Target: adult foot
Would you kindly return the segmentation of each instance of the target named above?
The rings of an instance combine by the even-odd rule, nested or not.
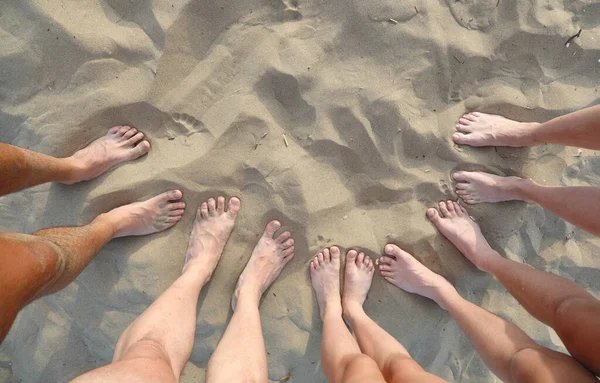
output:
[[[107,134],[93,142],[85,148],[78,151],[70,157],[65,159],[75,170],[72,178],[63,182],[69,184],[90,180],[99,176],[112,167],[122,162],[134,160],[148,153],[150,147],[150,143],[144,139],[144,134],[129,126],[115,126],[109,130]]]
[[[207,202],[203,202],[197,210],[196,216],[190,236],[188,246],[183,272],[193,269],[200,271],[205,271],[207,280],[210,278],[221,256],[224,247],[234,227],[236,218],[241,206],[240,200],[234,197],[230,199],[227,205],[227,211],[225,208],[225,197],[221,196],[216,199],[210,198]]]
[[[315,291],[320,311],[321,317],[323,320],[326,310],[331,310],[338,315],[342,314],[339,280],[340,262],[340,249],[334,246],[333,247],[324,249],[322,252],[318,253],[310,263],[310,270],[312,286]]]
[[[494,115],[477,112],[472,112],[464,115],[460,118],[456,126],[457,133],[453,134],[453,139],[456,144],[463,144],[477,147],[490,146],[503,146],[514,147],[533,146],[535,143],[532,137],[532,130],[540,124],[536,123],[525,123],[514,121],[498,115]]]
[[[404,251],[397,246],[392,244],[387,244],[384,249],[384,255],[379,258],[379,269],[382,276],[390,283],[410,293],[415,293],[431,299],[435,301],[443,307],[443,303],[440,298],[445,289],[454,289],[452,285],[443,277],[433,272],[421,263],[410,254]]]
[[[480,172],[470,172],[461,171],[454,173],[453,178],[457,181],[456,192],[467,204],[488,203],[493,203],[514,200],[526,200],[522,193],[521,186],[524,184],[533,181],[516,177],[501,177],[496,175]]]
[[[101,216],[111,221],[115,228],[115,238],[129,236],[138,236],[156,233],[167,229],[175,225],[181,218],[184,212],[185,206],[185,202],[178,202],[182,197],[182,192],[178,190],[172,190],[156,196],[146,201],[133,203],[116,208]]]
[[[259,301],[263,293],[272,283],[277,278],[284,267],[294,257],[294,241],[291,237],[291,233],[286,231],[274,239],[274,234],[281,226],[280,221],[274,220],[267,224],[266,228],[263,234],[255,248],[244,270],[240,276],[234,293],[232,297],[232,307],[235,311],[240,294],[246,292],[251,294],[252,299]]]
[[[349,316],[354,309],[362,310],[362,306],[370,289],[374,272],[374,266],[372,260],[362,252],[359,253],[354,250],[347,251],[345,268],[343,297],[342,300],[344,313]]]
[[[437,227],[444,236],[453,244],[457,247],[459,251],[477,267],[485,272],[487,263],[491,257],[501,257],[498,253],[492,249],[483,235],[479,227],[470,217],[465,208],[452,201],[442,202],[438,205],[442,214],[441,216],[436,209],[431,208],[427,210],[427,216]]]

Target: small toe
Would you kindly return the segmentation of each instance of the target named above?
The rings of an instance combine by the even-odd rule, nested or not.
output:
[[[369,256],[363,253],[364,261],[363,259],[363,264],[366,266],[368,266],[369,262],[371,261]]]
[[[295,250],[293,246],[289,248],[284,250],[282,253],[283,259],[284,257],[287,261],[288,260],[292,258],[294,254],[294,250]]]
[[[365,261],[364,260],[365,254],[362,252],[360,252],[357,257],[355,262],[357,266],[358,266]]]
[[[394,259],[388,256],[384,255],[379,258],[379,263],[382,264],[391,264],[393,260]],[[389,250],[386,245],[386,253],[391,254],[392,251],[393,253],[393,248],[390,247]],[[392,245],[387,245],[390,246]]]
[[[217,200],[217,212],[220,214],[224,213],[225,209],[225,199],[223,196],[219,196]]]
[[[284,243],[283,244],[283,248],[284,250],[294,246],[295,242],[294,239],[289,239]]]
[[[170,210],[174,210],[185,209],[186,205],[185,202],[177,202],[175,203],[170,203],[168,206],[168,207]]]
[[[179,210],[172,210],[167,214],[170,216],[182,216],[184,214],[185,210],[181,209],[177,209]]]
[[[132,128],[128,126],[121,126],[117,133],[116,134],[121,137],[128,131]]]
[[[133,128],[131,128],[123,134],[123,138],[126,139],[128,139],[132,137],[138,133],[137,129]]]
[[[112,134],[110,135],[118,133],[120,129],[123,126],[115,126],[110,129],[109,130],[107,134]]]
[[[453,206],[454,208],[455,214],[459,215],[457,216],[462,216],[462,212],[461,207],[456,201],[452,201]]]
[[[468,119],[463,116],[459,120],[459,124],[467,126],[472,124],[472,121]]]
[[[379,266],[379,270],[382,271],[391,271],[391,266],[387,264],[380,264]]]
[[[439,203],[440,210],[444,217],[448,217],[450,213],[448,210],[448,207],[447,207],[445,202],[443,201]]]
[[[323,258],[326,263],[329,263],[331,259],[330,254],[329,248],[325,248],[323,251]]]
[[[319,264],[319,265],[323,265],[324,263],[324,256],[323,252],[322,252],[317,255],[317,256]]]
[[[447,208],[450,214],[453,215],[454,215],[455,211],[455,208],[453,202],[454,201],[448,200],[446,203]]]
[[[469,125],[457,124],[456,126],[456,130],[459,132],[467,134],[473,132],[473,128]]]
[[[208,208],[208,204],[205,202],[204,201],[201,205],[200,210],[201,215],[203,218],[207,218],[209,217]]]
[[[279,244],[283,244],[287,239],[291,237],[291,233],[289,231],[285,231],[285,232],[279,235],[275,240],[276,243]]]
[[[216,200],[213,198],[209,198],[208,203],[208,211],[211,216],[217,215],[216,214]]]
[[[468,215],[468,212],[465,207],[461,205],[460,208],[461,210],[464,215]]]

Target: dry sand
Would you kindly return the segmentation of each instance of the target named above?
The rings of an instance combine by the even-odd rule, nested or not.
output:
[[[110,362],[118,336],[180,273],[196,204],[220,193],[240,196],[244,209],[212,281],[202,293],[193,354],[181,381],[202,382],[207,362],[230,318],[229,297],[262,228],[270,218],[280,218],[297,240],[297,254],[265,296],[261,309],[271,380],[275,382],[291,374],[294,382],[324,382],[319,356],[321,326],[306,267],[311,256],[324,246],[360,247],[377,257],[385,243],[393,240],[452,281],[468,299],[517,324],[542,345],[565,350],[555,333],[529,316],[497,281],[478,271],[426,221],[425,210],[443,198],[455,198],[449,174],[455,169],[481,169],[497,173],[529,176],[544,184],[599,184],[598,153],[586,150],[581,158],[573,157],[577,149],[547,145],[531,149],[457,148],[449,141],[456,119],[467,110],[495,112],[523,121],[544,120],[600,102],[600,5],[599,1],[429,0],[414,3],[388,0],[247,0],[243,1],[45,0],[1,0],[0,5],[0,141],[55,155],[68,155],[116,125],[130,124],[144,131],[152,144],[152,152],[142,160],[123,165],[94,181],[74,186],[44,185],[0,199],[0,231],[31,232],[45,227],[85,224],[101,212],[178,186],[190,208],[177,227],[155,236],[112,241],[69,287],[24,309],[0,350],[0,380],[10,382],[62,382]],[[600,295],[600,241],[538,207],[516,202],[470,208],[493,246],[505,255],[571,279]],[[366,306],[367,313],[399,340],[426,370],[451,381],[488,382],[496,381],[450,316],[429,300],[402,292],[376,275]],[[564,42],[581,28],[583,32],[567,49]]]

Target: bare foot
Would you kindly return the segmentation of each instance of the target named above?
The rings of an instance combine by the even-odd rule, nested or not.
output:
[[[362,252],[358,253],[354,250],[347,251],[345,268],[343,297],[342,299],[344,312],[347,313],[354,308],[360,308],[362,311],[362,306],[370,289],[374,273],[374,266],[372,260]]]
[[[255,248],[244,270],[239,278],[232,300],[232,308],[235,310],[240,294],[245,291],[252,294],[252,299],[257,298],[257,304],[264,292],[272,283],[277,278],[284,267],[294,257],[294,241],[291,237],[291,233],[286,231],[274,239],[274,234],[282,226],[279,221],[274,220],[267,224],[266,228],[263,234]]]
[[[139,236],[156,233],[167,229],[175,225],[181,218],[184,212],[185,206],[185,202],[173,202],[182,199],[182,192],[178,190],[172,190],[156,196],[146,201],[133,203],[116,208],[101,216],[112,221],[116,228],[114,238],[129,236]]]
[[[195,268],[208,272],[207,280],[210,278],[221,256],[224,247],[234,227],[236,218],[241,206],[240,200],[234,197],[230,199],[226,211],[225,208],[225,197],[221,196],[216,199],[212,198],[202,204],[197,210],[196,216],[190,236],[188,246],[183,272]]]
[[[460,171],[453,175],[454,180],[458,181],[456,187],[456,192],[467,204],[488,203],[492,203],[515,200],[526,200],[520,188],[522,184],[533,181],[515,177],[501,177],[496,175],[480,172],[468,172]]]
[[[431,299],[435,301],[444,308],[442,300],[440,299],[441,293],[444,289],[454,289],[452,285],[443,277],[433,272],[408,253],[404,251],[397,246],[392,244],[387,244],[384,249],[385,255],[379,258],[379,269],[382,276],[390,283],[410,293],[415,293]]]
[[[438,205],[443,216],[441,216],[436,209],[431,208],[427,210],[427,216],[437,227],[444,236],[462,252],[462,254],[481,270],[485,271],[487,261],[492,257],[501,257],[498,253],[492,249],[483,235],[479,227],[470,217],[465,208],[452,201],[442,202]]]
[[[453,139],[456,144],[463,144],[476,147],[491,146],[503,146],[514,147],[533,146],[535,143],[532,137],[531,131],[540,124],[534,123],[524,123],[513,121],[501,116],[488,114],[477,112],[472,112],[464,115],[460,118],[456,126],[457,133],[453,134]]]
[[[322,252],[318,253],[310,263],[310,270],[312,285],[317,297],[321,317],[323,320],[326,310],[332,310],[337,315],[341,315],[342,311],[339,282],[340,260],[340,248],[334,247],[324,249]]]
[[[93,142],[85,148],[78,151],[70,157],[66,159],[77,170],[72,180],[63,183],[73,183],[90,180],[99,176],[112,167],[122,162],[134,160],[148,153],[150,147],[150,143],[144,139],[144,134],[129,126],[115,126],[109,130],[107,134]]]

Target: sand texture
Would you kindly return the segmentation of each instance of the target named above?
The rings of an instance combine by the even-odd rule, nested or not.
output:
[[[458,0],[409,2],[393,0],[200,0],[196,1],[122,0],[1,0],[0,5],[0,141],[58,156],[67,156],[116,125],[131,124],[144,132],[153,145],[148,157],[120,167],[93,181],[72,186],[43,185],[0,199],[0,231],[29,232],[48,227],[86,224],[102,211],[179,187],[189,207],[182,221],[166,232],[148,237],[113,240],[70,286],[23,309],[0,351],[0,382],[62,382],[110,362],[118,337],[180,274],[196,205],[221,193],[242,198],[241,216],[213,278],[201,295],[194,349],[181,382],[203,382],[206,365],[231,316],[229,298],[261,230],[270,219],[277,218],[295,235],[297,254],[265,296],[261,308],[271,381],[325,382],[320,363],[321,324],[308,273],[308,260],[323,246],[360,247],[376,258],[387,241],[395,242],[454,283],[464,297],[515,323],[542,345],[565,350],[556,334],[534,319],[493,278],[476,270],[426,219],[425,210],[442,199],[456,199],[450,175],[455,169],[491,171],[497,174],[529,176],[546,185],[600,185],[600,163],[596,152],[586,150],[576,159],[577,149],[548,145],[527,149],[455,147],[450,138],[456,121],[465,111],[480,110],[526,121],[541,121],[600,102],[600,3],[596,0]],[[513,202],[469,208],[494,248],[506,256],[576,281],[594,294],[600,296],[600,240],[568,224],[540,207]],[[369,315],[402,343],[426,370],[454,382],[496,382],[494,377],[450,316],[429,300],[402,292],[376,275],[365,309]],[[583,32],[567,49],[564,42],[581,28]]]

